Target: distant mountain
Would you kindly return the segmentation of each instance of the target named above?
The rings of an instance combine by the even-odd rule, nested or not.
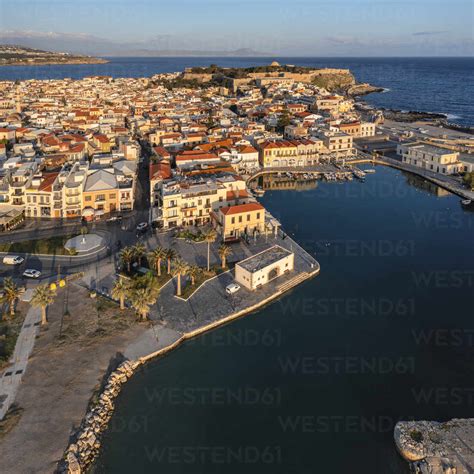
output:
[[[51,52],[23,46],[10,44],[4,45],[0,45],[0,66],[11,65],[29,65],[52,64],[87,64],[104,63],[108,61],[90,56],[77,55],[61,52]]]
[[[270,56],[272,54],[255,51],[249,48],[242,48],[230,51],[206,49],[190,49],[187,43],[170,48],[170,39],[160,37],[152,38],[148,41],[134,42],[118,42],[107,39],[85,34],[46,32],[20,31],[0,31],[0,43],[7,45],[22,45],[26,47],[43,49],[49,51],[61,52],[66,51],[73,54],[104,56],[114,56],[123,57],[127,56],[150,57],[177,56],[227,56],[231,57],[242,56]]]
[[[183,50],[179,49],[167,50],[142,49],[128,50],[121,51],[109,54],[107,56],[126,57],[178,57],[176,56],[185,57],[265,57],[270,55],[268,53],[258,52],[248,48],[244,48],[231,51],[215,50]]]

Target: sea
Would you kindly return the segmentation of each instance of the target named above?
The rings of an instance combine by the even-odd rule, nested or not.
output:
[[[181,71],[186,67],[216,65],[227,67],[247,67],[268,64],[275,59],[282,64],[292,64],[302,66],[348,68],[353,72],[358,81],[365,82],[384,88],[385,92],[366,96],[364,100],[374,106],[400,110],[430,112],[446,114],[451,122],[467,126],[474,126],[474,58],[283,58],[252,58],[248,57],[240,58],[233,57],[219,58],[192,57],[124,58],[107,58],[111,62],[104,64],[67,65],[23,66],[8,66],[0,67],[0,80],[80,78],[92,75],[109,75],[113,77],[146,77],[159,73]]]
[[[366,474],[407,473],[407,464],[400,458],[393,441],[393,428],[398,420],[444,420],[473,416],[474,344],[474,213],[462,206],[458,198],[417,177],[389,168],[377,166],[375,174],[368,175],[365,182],[316,183],[311,187],[267,191],[261,202],[281,221],[286,231],[321,263],[321,273],[259,311],[188,342],[166,356],[150,363],[127,383],[118,398],[115,413],[103,440],[103,450],[96,466],[96,473],[163,472],[169,474],[267,474],[362,473]]]

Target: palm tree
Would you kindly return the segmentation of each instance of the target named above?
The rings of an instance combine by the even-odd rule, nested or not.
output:
[[[142,260],[146,253],[146,247],[141,243],[137,243],[137,244],[133,246],[133,248],[134,258],[138,260],[137,261],[140,267],[142,266]]]
[[[173,266],[173,276],[177,276],[178,277],[177,284],[177,296],[181,296],[181,278],[182,276],[187,274],[189,270],[189,265],[184,260],[180,259],[176,259]]]
[[[135,255],[133,247],[128,246],[126,247],[125,247],[121,250],[119,255],[121,263],[126,266],[128,274],[129,273],[131,272],[131,264]]]
[[[217,236],[217,232],[212,228],[209,229],[203,232],[204,241],[207,242],[207,271],[211,270],[210,269],[210,244],[215,242]]]
[[[151,252],[150,252],[148,257],[149,261],[155,268],[158,276],[160,277],[161,275],[161,266],[162,260],[166,258],[166,250],[162,247],[157,247]]]
[[[44,284],[36,287],[31,300],[31,304],[35,307],[41,307],[41,325],[46,325],[48,321],[47,320],[46,311],[48,306],[53,303],[56,295],[56,293],[48,284]]]
[[[142,277],[135,278],[131,286],[130,293],[131,304],[142,320],[146,320],[149,313],[150,307],[152,305],[156,302],[159,292],[159,286],[157,281],[151,272],[150,272]]]
[[[176,259],[178,255],[177,256],[177,252],[174,249],[170,248],[168,249],[166,249],[167,269],[167,274],[171,274],[171,265],[172,261]]]
[[[231,253],[231,251],[230,247],[224,244],[222,244],[219,248],[219,250],[218,250],[220,258],[221,258],[222,268],[225,269],[226,265],[226,260],[227,256]]]
[[[129,282],[122,278],[118,278],[115,282],[112,288],[111,293],[113,298],[120,301],[120,309],[123,310],[125,309],[125,299],[130,295],[130,291],[131,287]]]
[[[150,310],[150,306],[157,300],[152,297],[151,290],[145,287],[141,288],[138,288],[134,290],[131,296],[131,305],[139,315],[144,322],[147,318]]]
[[[201,268],[195,265],[191,265],[188,270],[188,274],[191,279],[191,283],[194,287],[195,284],[195,281],[197,277],[201,272]]]
[[[11,317],[14,317],[15,313],[15,304],[17,300],[21,295],[25,291],[16,285],[11,277],[4,278],[3,287],[3,292],[2,301],[7,303],[9,307]]]

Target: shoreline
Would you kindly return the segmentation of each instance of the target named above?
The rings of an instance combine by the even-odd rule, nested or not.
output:
[[[283,284],[269,296],[255,304],[181,335],[177,340],[162,348],[133,360],[126,359],[113,371],[107,377],[97,396],[97,404],[93,403],[91,398],[85,415],[77,431],[70,436],[70,441],[64,452],[63,458],[59,461],[57,471],[61,473],[79,473],[91,468],[101,452],[100,438],[108,428],[108,424],[115,410],[114,402],[120,393],[124,385],[135,373],[140,367],[173,351],[187,341],[260,310],[268,304],[282,296],[303,282],[317,276],[320,272],[320,268],[319,264],[312,272],[308,272],[295,282],[291,280]]]

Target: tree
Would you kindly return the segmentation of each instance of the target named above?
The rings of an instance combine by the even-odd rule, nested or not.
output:
[[[134,257],[137,261],[140,267],[141,265],[142,267],[142,262],[143,258],[146,254],[146,247],[141,243],[137,243],[137,244],[133,246],[133,249]]]
[[[207,271],[211,270],[210,269],[210,244],[215,242],[217,236],[217,232],[212,228],[211,228],[203,232],[203,237],[205,242],[207,242]]]
[[[157,247],[151,252],[150,252],[148,257],[150,264],[154,267],[156,271],[158,276],[161,276],[161,266],[162,260],[166,258],[166,250],[162,247]]]
[[[218,250],[220,258],[221,258],[222,268],[225,269],[226,265],[226,260],[227,256],[231,253],[231,251],[230,247],[224,244],[222,244],[219,248],[219,250]]]
[[[276,128],[279,133],[283,133],[284,130],[286,126],[290,125],[291,121],[288,109],[285,109],[281,114],[279,117]]]
[[[17,300],[21,295],[25,291],[17,286],[14,282],[12,278],[8,277],[4,279],[3,286],[3,292],[2,301],[7,303],[9,307],[10,315],[13,318],[15,314],[15,305]]]
[[[131,272],[131,264],[133,260],[135,255],[134,248],[129,246],[123,248],[120,252],[119,257],[122,264],[122,265],[126,266],[128,274],[129,273]]]
[[[122,278],[118,278],[115,282],[112,288],[111,293],[113,298],[120,301],[120,309],[123,310],[125,309],[125,300],[130,294],[130,286],[129,282]]]
[[[190,265],[188,269],[188,274],[191,279],[191,283],[194,287],[197,276],[201,273],[201,268],[196,265]]]
[[[32,306],[41,308],[41,325],[45,325],[48,323],[46,313],[47,307],[53,303],[56,295],[56,293],[48,284],[44,284],[36,287],[33,294],[31,301]]]
[[[189,270],[189,266],[184,260],[180,259],[176,259],[173,266],[173,276],[177,276],[177,296],[181,296],[181,278],[184,274],[185,276]]]
[[[463,179],[466,185],[470,187],[472,189],[474,189],[474,172],[466,172],[463,177]]]
[[[142,277],[135,278],[132,283],[130,289],[130,300],[131,304],[142,320],[146,320],[150,310],[150,306],[156,303],[159,293],[159,286],[157,281],[151,272],[150,272]]]
[[[167,274],[171,274],[171,265],[172,261],[176,259],[178,254],[177,253],[174,249],[170,248],[168,249],[166,249],[167,269]]]

